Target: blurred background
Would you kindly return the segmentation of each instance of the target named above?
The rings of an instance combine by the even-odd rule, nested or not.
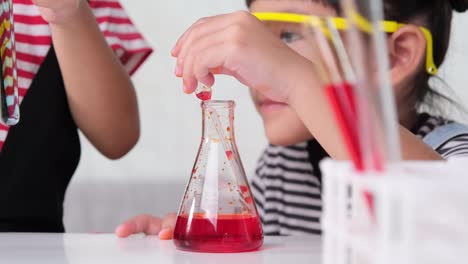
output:
[[[170,55],[170,50],[178,38],[193,22],[202,17],[245,9],[244,0],[217,1],[211,0],[189,1],[185,0],[155,1],[121,0],[121,2],[138,28],[156,51],[133,77],[138,94],[142,129],[140,141],[130,154],[118,161],[107,161],[82,137],[82,157],[80,165],[67,192],[65,206],[65,223],[67,232],[112,232],[120,222],[132,216],[143,213],[150,213],[156,215],[177,211],[184,189],[189,177],[200,141],[201,131],[201,113],[199,100],[182,92],[182,81],[173,75],[175,61]],[[236,101],[236,128],[238,146],[248,177],[254,173],[255,163],[267,143],[264,137],[262,123],[251,102],[247,89],[230,77],[218,77],[213,99],[230,99]],[[441,86],[446,94],[468,108],[468,53],[466,44],[468,40],[468,15],[455,15],[451,46],[445,65],[442,67],[440,75],[449,87]],[[441,110],[458,120],[468,122],[467,115],[462,111],[446,106]]]

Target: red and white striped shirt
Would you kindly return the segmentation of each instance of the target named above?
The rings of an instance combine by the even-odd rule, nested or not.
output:
[[[51,33],[48,23],[42,18],[37,7],[33,4],[31,0],[13,0],[13,8],[15,25],[17,63],[19,98],[21,102],[46,56],[52,44]],[[151,48],[136,28],[121,5],[117,0],[90,0],[89,4],[92,9],[100,28],[104,35],[109,45],[113,50],[129,73],[133,74],[152,52]],[[0,152],[8,132],[8,127],[0,123]]]

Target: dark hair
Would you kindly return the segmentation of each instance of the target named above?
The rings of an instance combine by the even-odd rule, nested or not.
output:
[[[447,53],[451,33],[452,15],[453,11],[462,12],[468,10],[468,0],[384,0],[384,11],[386,19],[398,21],[404,23],[410,23],[415,17],[419,16],[424,19],[424,25],[431,31],[433,38],[433,50],[434,62],[438,68],[444,61]],[[434,106],[434,100],[438,98],[442,98],[452,103],[456,103],[439,92],[429,84],[430,76],[423,67],[414,79],[414,89],[410,90],[406,97],[409,103],[414,103],[417,109],[423,104]]]
[[[452,11],[461,12],[465,12],[468,8],[468,0],[383,0],[384,4],[384,9],[385,19],[390,20],[394,20],[403,23],[409,23],[417,17],[424,18],[424,26],[428,28],[433,36],[433,51],[434,61],[437,67],[441,65],[445,58],[449,45],[452,17]],[[436,91],[434,88],[429,85],[429,80],[431,76],[426,72],[424,67],[417,75],[414,80],[415,84],[414,89],[412,89],[406,97],[409,102],[414,103],[416,108],[418,108],[425,103],[432,107],[435,98],[443,98],[453,103],[449,98]],[[335,0],[309,0],[319,2],[335,7],[339,1]],[[256,0],[246,0],[246,3],[248,7]]]

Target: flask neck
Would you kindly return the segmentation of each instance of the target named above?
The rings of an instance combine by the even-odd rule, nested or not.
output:
[[[235,143],[234,124],[234,111],[235,103],[232,101],[203,101],[202,104],[202,119],[203,124],[202,139],[207,140],[220,141],[224,139],[226,143],[231,144]]]

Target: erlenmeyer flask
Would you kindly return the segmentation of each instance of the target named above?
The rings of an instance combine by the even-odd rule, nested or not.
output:
[[[203,252],[238,252],[258,249],[263,244],[263,232],[256,208],[237,149],[233,124],[235,103],[231,101],[202,101],[203,129],[202,140],[189,182],[182,200],[174,233],[174,242],[177,248],[183,250]]]

